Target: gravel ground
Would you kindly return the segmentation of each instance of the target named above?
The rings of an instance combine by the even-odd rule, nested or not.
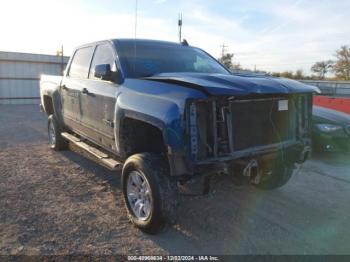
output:
[[[206,196],[192,197],[181,196],[178,224],[157,236],[149,236],[134,228],[128,221],[123,204],[120,183],[120,174],[105,169],[75,151],[53,152],[47,147],[46,126],[46,116],[40,112],[37,106],[16,106],[0,106],[0,255],[11,254],[218,254],[350,254],[350,165],[349,156],[335,155],[323,155],[308,161],[286,186],[278,190],[266,192],[249,187],[238,188],[233,185],[228,177],[218,176],[213,179],[210,193]]]

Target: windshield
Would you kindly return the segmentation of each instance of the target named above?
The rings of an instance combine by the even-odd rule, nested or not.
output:
[[[229,74],[229,72],[220,64],[214,59],[200,49],[187,46],[183,46],[174,44],[167,44],[155,42],[135,42],[118,42],[119,49],[118,54],[121,62],[126,70],[129,77],[136,78],[151,76],[155,74],[164,73],[186,72],[197,73],[208,73]],[[136,47],[136,55],[135,52],[135,45]]]

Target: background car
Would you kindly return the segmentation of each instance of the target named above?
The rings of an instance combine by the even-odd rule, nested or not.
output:
[[[350,151],[350,115],[334,110],[322,107],[317,106],[313,106],[312,131],[312,135],[313,149],[317,151]]]

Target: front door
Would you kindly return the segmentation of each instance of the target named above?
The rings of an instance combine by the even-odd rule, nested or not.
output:
[[[81,93],[81,119],[82,125],[89,129],[88,135],[90,139],[110,150],[115,151],[114,128],[114,113],[116,101],[116,97],[119,90],[118,85],[110,81],[105,81],[98,78],[94,77],[94,69],[96,65],[105,64],[110,64],[111,70],[116,71],[116,66],[114,53],[112,48],[107,42],[96,46],[91,64],[88,81],[85,92]]]

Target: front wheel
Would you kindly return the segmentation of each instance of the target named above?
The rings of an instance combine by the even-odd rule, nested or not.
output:
[[[122,184],[124,200],[128,213],[130,219],[132,223],[146,233],[153,234],[157,233],[163,228],[166,223],[174,223],[176,218],[177,200],[177,193],[176,182],[169,175],[169,171],[165,160],[159,155],[148,153],[141,153],[129,157],[124,165],[122,173]]]

